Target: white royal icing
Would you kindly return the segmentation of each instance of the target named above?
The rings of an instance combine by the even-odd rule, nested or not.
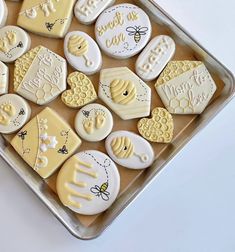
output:
[[[8,92],[9,78],[9,70],[7,66],[3,63],[0,60],[0,95],[5,94]]]
[[[8,14],[8,9],[6,5],[4,0],[0,0],[0,27],[3,27],[5,25]]]

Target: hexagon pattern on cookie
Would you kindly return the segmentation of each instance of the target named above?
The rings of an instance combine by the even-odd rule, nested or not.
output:
[[[24,127],[16,136],[12,139],[11,144],[14,148],[24,160],[26,162],[42,177],[45,178],[49,177],[65,160],[69,158],[80,145],[81,141],[80,139],[74,132],[66,122],[65,123],[61,117],[50,108],[46,108],[36,116],[28,123]]]
[[[0,95],[5,94],[8,92],[9,78],[9,70],[7,66],[3,63],[0,60]]]
[[[38,46],[28,52],[20,58],[15,62],[14,77],[14,91],[16,92],[25,98],[39,105],[43,105],[48,103],[54,99],[61,93],[66,89],[66,85],[67,65],[65,59],[46,48],[42,46]]]
[[[41,35],[50,37],[59,38],[64,37],[68,30],[70,26],[73,14],[73,7],[76,0],[24,0],[18,17],[17,24],[23,28],[30,31]]]
[[[120,67],[118,68],[114,68],[106,69],[102,70],[100,76],[99,93],[99,97],[118,115],[124,120],[139,118],[150,115],[151,95],[151,90],[146,83],[145,83],[136,75],[130,70],[126,67]]]
[[[158,93],[163,103],[169,112],[175,114],[201,114],[204,110],[208,104],[211,99],[217,88],[215,83],[210,74],[203,63],[199,61],[171,61],[164,70],[157,81],[155,86]]]

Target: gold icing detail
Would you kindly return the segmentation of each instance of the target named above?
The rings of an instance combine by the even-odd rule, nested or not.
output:
[[[132,103],[136,98],[137,91],[135,86],[132,81],[117,79],[116,79],[112,81],[110,85],[110,91],[112,99],[115,103],[125,105]]]
[[[83,126],[85,130],[88,134],[92,134],[94,131],[94,122],[92,118],[86,118],[88,119],[84,119],[83,124]]]
[[[6,37],[8,41],[9,44],[12,45],[13,45],[17,42],[16,33],[15,31],[7,31],[6,33]]]
[[[133,11],[129,13],[128,13],[127,17],[128,21],[134,21],[139,19],[139,16],[137,12]]]
[[[10,118],[5,114],[0,111],[0,124],[6,126],[10,124]]]
[[[0,109],[4,112],[9,116],[11,117],[15,115],[16,114],[16,110],[15,106],[13,106],[10,102],[6,102],[8,103],[5,103],[1,105],[0,104]]]
[[[41,46],[39,46],[32,49],[25,54],[23,56],[16,60],[15,64],[14,73],[14,91],[17,91],[21,84],[24,78],[24,77],[29,69],[34,60],[38,53],[43,47]]]
[[[165,83],[179,76],[184,73],[193,69],[194,69],[202,64],[204,64],[200,61],[170,61],[159,77],[155,85],[156,87]]]
[[[91,172],[83,169],[78,166],[80,165],[75,165],[77,171],[90,176],[94,178],[97,178],[98,176],[96,172]]]
[[[4,53],[7,53],[8,51],[7,40],[6,42],[5,38],[0,38],[0,51]]]
[[[94,101],[96,98],[97,100],[97,95],[93,85],[91,81],[85,74],[77,72],[74,72],[69,75],[67,80],[69,85],[70,85],[71,89],[64,92],[61,97],[62,101],[69,107],[78,108],[83,106]]]
[[[16,32],[14,31],[7,31],[6,33],[5,31],[5,36],[0,38],[0,51],[4,52],[2,53],[7,53],[9,50],[9,45],[13,46],[14,45],[15,45],[17,41],[16,36]]]
[[[118,45],[126,40],[126,36],[122,33],[118,34],[120,35],[116,35],[110,39],[107,39],[106,42],[106,47],[109,48],[113,46],[118,46]]]
[[[105,124],[106,120],[105,114],[106,113],[97,111],[96,113],[95,124],[97,129],[101,129]]]
[[[78,57],[80,57],[86,54],[87,54],[89,47],[88,41],[84,38],[82,36],[74,35],[73,35],[69,38],[68,43],[68,51],[72,54]]]
[[[130,139],[131,138],[125,137],[116,137],[118,138],[114,138],[111,143],[111,147],[114,154],[117,158],[123,158],[127,159],[133,156],[134,154],[134,148],[133,144]]]
[[[165,143],[169,143],[172,141],[173,135],[174,126],[173,119],[171,115],[166,109],[162,108],[155,108],[152,112],[152,118],[150,119],[144,118],[140,120],[139,121],[137,126],[138,126],[139,133],[146,139],[152,142]]]

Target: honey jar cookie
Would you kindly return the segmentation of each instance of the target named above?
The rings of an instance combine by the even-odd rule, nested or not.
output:
[[[108,55],[115,58],[121,59],[125,59],[133,56],[139,53],[146,45],[150,39],[152,30],[150,21],[148,16],[143,10],[136,6],[131,4],[120,4],[111,7],[105,10],[99,17],[96,22],[95,29],[96,38],[97,42],[102,50]]]
[[[72,88],[68,90],[67,90],[62,94],[61,98],[65,105],[72,108],[78,108],[92,102],[97,99],[97,95],[93,85],[91,81],[85,74],[78,72],[73,72],[67,77],[68,85]]]
[[[73,14],[73,7],[76,0],[24,0],[20,11],[18,16],[17,25],[27,30],[40,35],[49,37],[60,38],[64,37],[68,30],[70,26],[72,20]]]
[[[126,67],[119,67],[117,68],[112,68],[101,70],[100,76],[99,93],[99,97],[119,116],[124,120],[127,120],[147,116],[150,114],[151,96],[151,90],[147,84],[142,81],[139,77]]]
[[[155,85],[157,91],[163,103],[169,112],[173,114],[201,114],[207,106],[214,94],[217,88],[215,83],[207,69],[204,64],[200,61],[171,61],[164,70],[161,74],[157,81]]]
[[[9,80],[9,70],[7,66],[3,63],[0,60],[0,95],[5,94],[8,92]]]
[[[0,0],[0,28],[4,26],[6,22],[8,14],[8,9],[6,5],[4,0]]]
[[[39,105],[44,105],[52,101],[66,89],[67,64],[65,59],[53,52],[43,46],[39,46],[31,50],[21,57],[15,62],[14,77],[14,91],[16,92],[25,98]]]
[[[6,94],[2,96],[0,96],[0,132],[4,134],[8,134],[13,133],[17,131],[22,128],[29,119],[31,114],[31,109],[27,102],[24,99],[17,95],[13,94]]]
[[[105,154],[101,152],[93,150],[89,150],[87,151],[79,152],[68,160],[63,166],[58,174],[56,186],[58,195],[62,203],[67,207],[77,213],[85,215],[94,215],[103,212],[111,206],[117,197],[120,186],[120,177],[116,166],[112,160]]]
[[[107,108],[102,105],[95,103],[84,106],[79,112],[78,112],[75,118],[75,129],[79,136],[85,140],[93,142],[97,142],[102,140],[106,138],[110,133],[112,131],[113,125],[113,118],[111,113]]]
[[[145,139],[134,133],[127,131],[117,131],[110,134],[107,138],[105,142],[106,151],[113,161],[122,166],[132,169],[144,169],[150,167],[154,161],[154,152],[152,146]]]
[[[63,119],[59,117],[59,115],[51,109],[47,107],[42,111],[23,127],[19,133],[12,139],[11,144],[18,153],[23,159],[26,162],[43,178],[47,178],[58,169],[61,164],[66,160],[77,150],[81,143],[80,139],[77,135]]]
[[[8,26],[4,26],[4,27],[0,29],[0,61],[4,62],[9,63],[14,61],[24,54],[25,52],[29,50],[31,44],[31,40],[28,34],[22,29],[16,26],[12,26],[10,25]]]
[[[174,124],[172,116],[166,109],[162,108],[155,108],[152,112],[152,118],[148,119],[149,118],[142,118],[138,123],[138,128],[139,132],[143,137],[149,141],[153,142],[164,143],[169,143],[172,141],[174,128]]]

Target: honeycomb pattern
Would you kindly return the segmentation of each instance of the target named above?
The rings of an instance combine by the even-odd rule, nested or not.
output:
[[[189,100],[186,98],[179,99],[175,98],[174,98],[169,101],[169,106],[171,110],[174,110],[174,113],[184,114],[189,113],[193,113],[194,111],[193,107]]]
[[[150,119],[145,118],[141,119],[138,123],[138,129],[140,134],[146,139],[152,142],[165,143],[169,143],[172,141],[174,128],[173,119],[171,115],[166,109],[162,108],[155,108],[152,112],[152,118]]]

